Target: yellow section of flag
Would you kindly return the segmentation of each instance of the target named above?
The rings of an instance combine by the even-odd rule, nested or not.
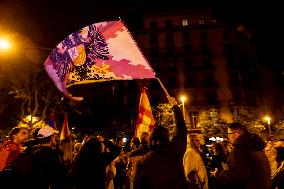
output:
[[[151,107],[147,94],[145,86],[142,90],[142,92],[140,98],[139,109],[139,113],[137,121],[135,133],[135,137],[136,137],[140,138],[143,132],[147,132],[150,133],[153,128],[155,123],[153,114],[152,113]]]

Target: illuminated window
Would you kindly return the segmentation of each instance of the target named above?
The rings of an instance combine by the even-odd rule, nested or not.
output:
[[[205,20],[202,18],[199,19],[199,24],[203,25],[204,23],[205,25]]]
[[[182,26],[188,26],[188,20],[187,19],[183,19],[182,22]]]

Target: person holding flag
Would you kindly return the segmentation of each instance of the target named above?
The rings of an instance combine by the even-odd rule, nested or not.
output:
[[[186,150],[187,140],[187,130],[186,126],[181,109],[177,105],[175,98],[168,96],[169,103],[173,106],[173,110],[175,114],[176,126],[176,132],[173,138],[170,142],[168,129],[162,126],[158,126],[154,127],[150,134],[150,146],[151,150],[139,159],[136,164],[134,184],[134,189],[165,189],[182,188],[186,188],[186,180],[184,175],[183,164],[183,156]]]

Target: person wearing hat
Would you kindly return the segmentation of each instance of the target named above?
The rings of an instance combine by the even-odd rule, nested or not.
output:
[[[32,167],[32,175],[33,179],[32,188],[39,188],[43,189],[56,188],[62,188],[63,184],[64,176],[64,167],[60,160],[60,156],[58,152],[54,148],[57,142],[56,141],[59,132],[51,127],[45,124],[37,133],[39,145],[35,146],[33,150]]]

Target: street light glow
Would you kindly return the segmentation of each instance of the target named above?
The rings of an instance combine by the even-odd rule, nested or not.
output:
[[[0,40],[0,49],[6,50],[10,48],[10,44],[8,40],[3,38],[1,39]]]
[[[184,120],[185,120],[185,106],[184,101],[185,103],[186,97],[185,96],[181,96],[180,98],[182,102],[182,108]]]
[[[271,118],[268,116],[267,116],[264,118],[265,122],[266,120],[268,124],[270,124]]]

